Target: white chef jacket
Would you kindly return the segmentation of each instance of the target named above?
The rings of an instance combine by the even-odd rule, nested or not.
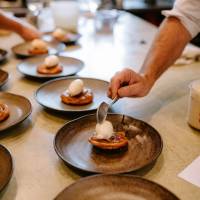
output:
[[[172,16],[178,18],[187,30],[188,30],[192,37],[195,37],[200,31],[200,0],[176,0],[175,2],[172,10],[168,10],[162,11],[162,14],[168,17]]]

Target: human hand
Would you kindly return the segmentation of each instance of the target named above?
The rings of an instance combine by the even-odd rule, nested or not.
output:
[[[113,99],[114,98],[117,96],[122,97],[142,97],[148,94],[154,83],[154,82],[151,78],[146,75],[141,75],[137,73],[130,69],[127,68],[123,70],[119,72],[118,72],[113,76],[109,85],[108,92],[108,96]]]
[[[20,36],[25,40],[28,41],[41,37],[41,33],[38,31],[36,29],[25,26],[23,26],[19,32]]]

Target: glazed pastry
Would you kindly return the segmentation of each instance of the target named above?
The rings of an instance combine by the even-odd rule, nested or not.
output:
[[[38,73],[43,74],[56,74],[61,73],[63,69],[61,65],[59,64],[59,60],[57,56],[53,55],[46,57],[44,61],[44,63],[39,66],[38,65],[37,71]]]
[[[48,53],[48,47],[47,45],[43,40],[39,39],[35,39],[31,42],[31,46],[29,50],[29,53],[35,55],[45,54]]]
[[[0,103],[0,122],[4,121],[5,120],[9,117],[9,110],[7,105],[2,103]]]
[[[100,124],[98,124],[96,125],[95,134],[91,137],[89,138],[89,142],[93,145],[101,149],[110,150],[119,149],[128,145],[128,140],[125,135],[125,132],[122,131],[118,132],[114,132],[111,122],[105,120],[105,121]]]
[[[93,95],[90,89],[84,88],[84,84],[82,80],[78,79],[77,79],[73,81],[72,81],[69,86],[67,90],[61,95],[61,98],[62,102],[71,105],[85,105],[91,103],[93,100]]]

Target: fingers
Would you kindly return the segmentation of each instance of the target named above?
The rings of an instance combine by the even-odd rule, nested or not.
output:
[[[34,29],[31,33],[30,35],[29,33],[29,36],[27,31],[27,36],[26,34],[28,40],[34,40],[32,39],[40,38],[41,37],[41,33],[35,30]],[[30,31],[31,31],[31,30],[30,29]]]
[[[122,78],[120,74],[118,72],[111,80],[110,87],[109,85],[110,96],[112,99],[116,97],[118,95],[117,92],[118,94],[118,90],[120,87],[121,83],[122,79],[121,81]]]
[[[41,37],[41,33],[35,29],[27,27],[23,27],[21,34],[20,32],[21,35],[24,39],[25,40],[27,41],[35,39]]]
[[[127,86],[119,88],[118,93],[119,97],[139,97],[143,96],[143,94],[141,90],[142,88],[141,89],[141,85],[140,83],[137,83]]]
[[[108,97],[112,98],[111,87],[109,86],[107,91],[107,95]]]
[[[119,95],[118,94],[118,90],[124,85],[130,85],[137,82],[138,80],[139,82],[139,75],[132,70],[130,69],[125,69],[120,72],[116,73],[114,77],[112,78],[110,83],[109,86],[108,91],[107,93],[109,97],[113,99],[114,98],[117,96],[121,96]]]
[[[138,81],[139,82],[136,82],[127,86],[119,88],[118,93],[119,97],[142,97],[148,94],[151,89],[152,85],[143,77],[141,75]]]

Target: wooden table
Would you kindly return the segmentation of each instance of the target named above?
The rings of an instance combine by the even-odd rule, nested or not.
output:
[[[34,98],[34,93],[41,83],[25,78],[16,70],[16,66],[20,61],[10,54],[8,62],[1,68],[9,72],[10,76],[8,83],[1,90],[27,96],[30,100],[33,107],[32,115],[20,125],[3,135],[1,133],[0,143],[6,146],[12,154],[14,161],[14,172],[10,183],[1,196],[1,200],[51,200],[63,189],[80,178],[78,174],[67,167],[60,160],[54,150],[53,145],[53,139],[58,129],[67,121],[68,121],[76,116],[53,114],[46,111],[39,105]],[[191,81],[200,77],[200,73],[199,62],[188,66],[169,69],[156,84],[149,95],[145,98],[131,99],[125,98],[116,103],[113,110],[114,112],[123,113],[144,120],[156,128],[160,133],[164,142],[164,147],[161,155],[153,167],[135,173],[156,182],[164,186],[173,192],[183,200],[197,200],[200,196],[200,189],[176,176],[181,171],[193,160],[199,155],[200,149],[200,136],[199,132],[190,128],[186,121],[186,116],[189,92],[188,85]],[[120,17],[115,27],[113,34],[95,34],[93,26],[93,20],[82,20],[80,27],[80,31],[82,35],[79,47],[75,47],[67,48],[64,54],[76,57],[82,59],[85,63],[85,67],[78,75],[100,78],[108,81],[114,73],[124,67],[131,67],[138,72],[152,40],[156,32],[156,28],[152,25],[136,17],[124,13]],[[14,34],[6,38],[0,38],[0,46],[8,49],[15,44],[21,42],[20,38]],[[142,39],[146,41],[146,44],[141,44]]]

